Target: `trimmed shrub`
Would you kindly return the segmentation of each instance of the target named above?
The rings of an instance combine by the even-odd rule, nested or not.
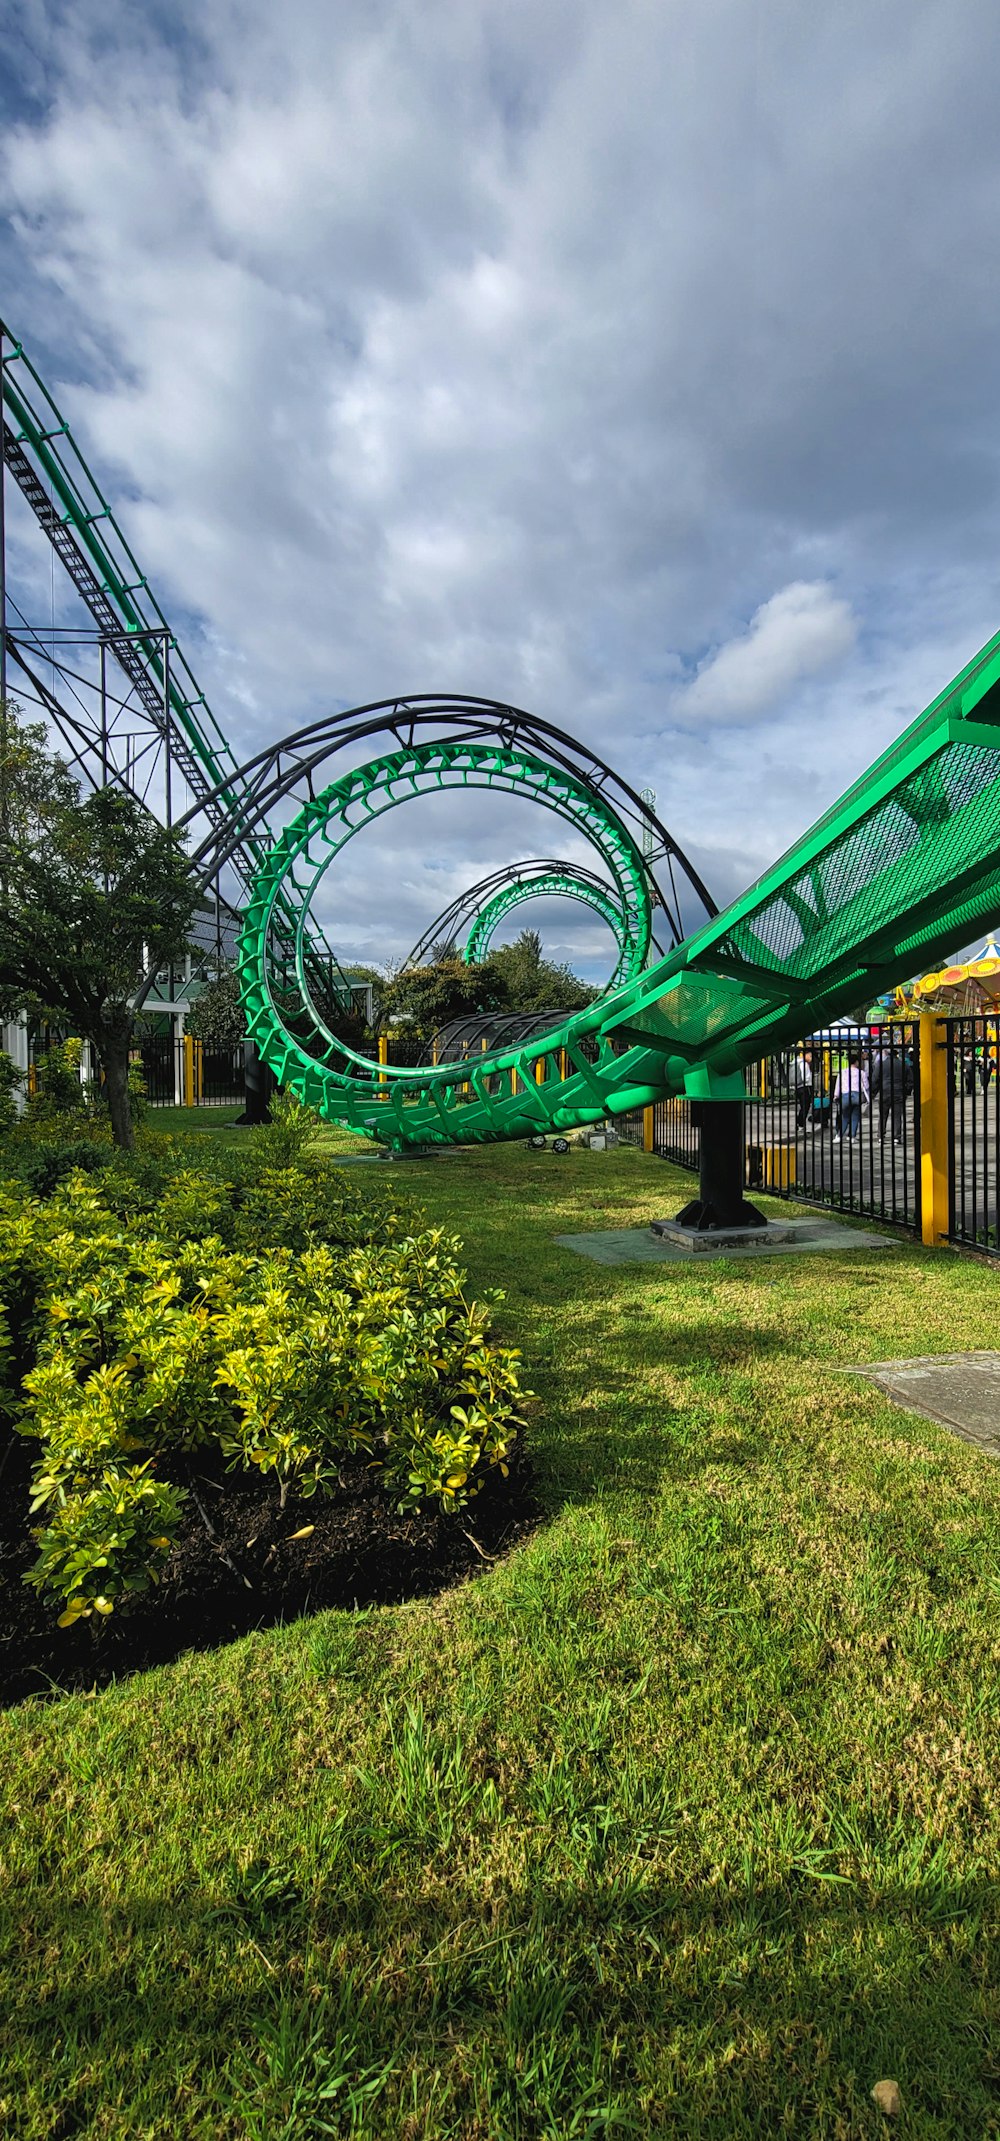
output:
[[[6,1142],[2,1155],[4,1175],[11,1180],[20,1180],[39,1197],[47,1198],[62,1181],[75,1172],[93,1172],[107,1166],[108,1146],[89,1135],[66,1137],[30,1135]]]
[[[307,1495],[332,1491],[345,1456],[365,1451],[400,1510],[430,1499],[450,1513],[469,1504],[491,1464],[505,1465],[518,1426],[518,1354],[490,1343],[487,1313],[465,1297],[457,1240],[421,1226],[378,1194],[368,1201],[343,1172],[298,1161],[275,1168],[273,1142],[253,1158],[239,1184],[185,1166],[186,1153],[116,1160],[99,1175],[74,1172],[44,1202],[13,1182],[0,1188],[0,1399],[20,1430],[41,1444],[31,1492],[39,1552],[30,1580],[62,1601],[61,1625],[110,1610],[157,1578],[184,1516],[183,1460],[205,1444],[218,1446],[230,1464],[272,1475],[282,1504],[291,1486]]]
[[[14,1128],[18,1120],[17,1096],[25,1084],[25,1075],[6,1052],[0,1049],[0,1135]]]

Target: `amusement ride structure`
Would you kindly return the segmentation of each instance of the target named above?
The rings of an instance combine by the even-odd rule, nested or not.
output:
[[[125,783],[187,833],[193,866],[216,913],[240,911],[238,955],[248,1033],[278,1080],[327,1117],[395,1149],[529,1137],[569,1130],[679,1093],[702,1105],[703,1185],[694,1220],[731,1222],[742,1206],[742,1150],[738,1125],[744,1066],[816,1029],[987,926],[1000,906],[1000,635],[992,639],[920,717],[770,869],[722,913],[649,802],[585,745],[535,715],[481,697],[417,694],[326,716],[239,762],[222,734],[114,517],[37,372],[3,329],[3,461],[76,588],[90,619],[98,673],[65,659],[87,636],[68,628],[30,626],[3,594],[1,691],[16,666],[23,694],[49,714],[78,772]],[[435,922],[410,957],[467,929],[466,956],[481,957],[502,917],[523,900],[557,892],[584,902],[610,923],[617,959],[607,990],[584,1011],[552,1015],[543,1030],[456,1060],[405,1068],[377,1064],[337,1034],[335,1010],[350,1003],[350,987],[317,915],[330,901],[326,877],[349,842],[387,812],[429,793],[478,790],[531,799],[591,846],[600,871],[546,857],[514,865],[483,880]]]

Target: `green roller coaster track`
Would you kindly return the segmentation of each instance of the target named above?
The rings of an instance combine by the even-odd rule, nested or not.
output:
[[[470,965],[485,959],[496,930],[511,911],[526,901],[542,897],[564,897],[588,907],[607,923],[615,939],[617,958],[609,986],[616,987],[641,970],[641,961],[635,965],[627,916],[611,890],[597,882],[583,881],[567,870],[542,874],[530,880],[506,884],[475,916],[462,952],[463,960]]]
[[[369,814],[369,798],[408,799],[430,768],[376,760],[354,776],[349,792],[337,782],[286,829],[260,870],[248,904],[241,943],[242,985],[250,1030],[278,1077],[323,1114],[394,1146],[503,1139],[567,1129],[680,1093],[702,1100],[741,1098],[745,1064],[817,1027],[986,924],[1000,907],[1000,635],[996,636],[908,730],[774,866],[727,909],[654,964],[532,1041],[467,1062],[380,1073],[347,1054],[314,1016],[306,996],[268,956],[269,918],[279,887],[306,910],[329,857]],[[560,795],[514,752],[497,752],[489,769],[475,769],[489,785],[527,792],[568,816],[569,790]],[[474,776],[459,747],[439,746],[432,774],[438,786],[468,785]]]
[[[241,857],[247,893],[240,944],[241,986],[250,1034],[280,1080],[327,1116],[392,1147],[516,1138],[586,1124],[677,1093],[704,1101],[742,1098],[744,1065],[820,1026],[982,930],[1000,911],[1000,634],[993,638],[888,751],[747,892],[688,935],[648,966],[652,904],[659,895],[644,848],[640,797],[574,740],[532,716],[484,700],[412,698],[329,718],[239,766],[179,653],[168,677],[160,668],[166,621],[48,392],[16,344],[3,366],[4,458],[93,612],[136,642],[136,689],[167,696],[201,811],[213,828],[193,858],[206,883],[224,861]],[[353,1050],[327,1024],[317,1003],[317,903],[330,866],[349,839],[385,812],[425,793],[475,787],[535,799],[591,844],[602,859],[621,957],[610,987],[588,1010],[554,1020],[543,1035],[467,1062],[404,1070],[378,1066]],[[314,792],[314,774],[326,759],[386,731],[394,745]],[[309,799],[273,843],[267,838],[267,810],[305,786]],[[710,913],[711,902],[680,849],[655,821],[672,884],[675,861]],[[556,871],[552,891],[578,897],[570,865]],[[477,921],[481,944],[498,918],[487,911]]]
[[[0,320],[2,361],[2,457],[100,630],[113,644],[136,701],[152,725],[169,735],[170,751],[192,794],[204,803],[219,832],[240,815],[245,802],[241,770],[106,498],[83,457],[71,429],[23,347]],[[229,857],[238,877],[247,885],[267,846],[250,828]],[[325,944],[313,947],[314,962],[346,1009],[352,1001],[349,983]],[[286,934],[294,930],[294,916],[283,917]]]

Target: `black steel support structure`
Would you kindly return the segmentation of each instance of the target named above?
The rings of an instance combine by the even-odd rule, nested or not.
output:
[[[706,1232],[767,1225],[764,1215],[744,1197],[745,1159],[744,1103],[737,1099],[692,1102],[692,1121],[700,1136],[699,1198],[689,1202],[677,1216],[677,1224]]]
[[[245,1104],[243,1113],[237,1120],[240,1125],[256,1125],[269,1123],[271,1119],[269,1102],[277,1087],[277,1082],[272,1072],[262,1061],[253,1042],[248,1039],[244,1044],[244,1076]]]

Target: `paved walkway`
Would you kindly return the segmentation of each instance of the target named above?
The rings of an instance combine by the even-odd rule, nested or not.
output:
[[[554,1237],[557,1244],[602,1265],[679,1262],[691,1265],[709,1264],[719,1259],[758,1259],[767,1256],[893,1247],[899,1246],[899,1238],[879,1233],[869,1227],[851,1226],[825,1217],[791,1222],[797,1238],[782,1241],[764,1240],[713,1252],[705,1249],[694,1255],[688,1249],[662,1240],[646,1228],[598,1231]]]
[[[922,1357],[854,1367],[847,1371],[878,1384],[897,1405],[940,1423],[994,1457],[1000,1457],[1000,1352],[975,1351]]]

